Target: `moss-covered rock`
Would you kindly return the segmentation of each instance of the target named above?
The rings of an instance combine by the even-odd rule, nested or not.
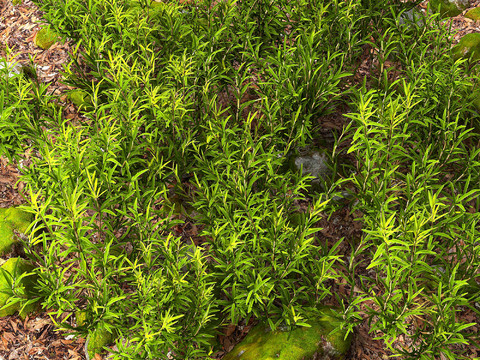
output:
[[[92,100],[90,94],[83,90],[74,90],[70,92],[68,96],[73,103],[80,108],[90,108],[92,105]]]
[[[435,11],[439,10],[440,14],[442,18],[459,16],[457,15],[461,14],[468,6],[468,0],[430,0],[430,4],[431,8]]]
[[[77,326],[81,326],[85,325],[87,319],[86,312],[84,311],[76,311],[75,315]]]
[[[34,43],[39,47],[45,50],[51,47],[59,38],[58,34],[49,27],[45,27],[45,28],[40,29],[36,34],[34,38]]]
[[[268,326],[260,324],[250,331],[246,338],[240,343],[228,354],[224,358],[224,360],[295,360],[326,359],[337,360],[344,359],[351,343],[351,339],[350,335],[345,341],[345,331],[339,328],[341,321],[335,314],[332,309],[326,307],[322,309],[322,315],[314,321],[310,321],[311,328],[304,327],[298,328],[291,331],[283,331],[280,329],[272,332]]]
[[[466,19],[467,18],[469,18],[476,21],[480,21],[480,7],[475,8],[471,9],[465,14]]]
[[[17,208],[0,208],[0,255],[2,255],[9,252],[15,242],[19,240],[15,234],[15,230],[21,233],[25,232],[33,219],[33,215]]]
[[[472,61],[476,61],[480,60],[480,33],[471,33],[465,35],[460,39],[459,43],[452,48],[452,55],[455,60],[462,58],[470,58],[472,55]]]
[[[33,270],[33,266],[25,260],[20,258],[10,258],[1,266],[0,275],[0,308],[5,306],[10,298],[13,296],[12,286],[16,283],[16,280],[23,274]],[[0,310],[0,317],[11,315],[18,311],[20,316],[24,318],[30,313],[34,311],[37,307],[36,303],[29,304],[24,307],[27,301],[35,297],[35,292],[34,287],[37,279],[32,275],[30,275],[22,278],[16,285],[24,287],[25,298],[21,301],[11,304],[5,308]]]
[[[106,324],[101,322],[96,326],[95,330],[91,331],[88,337],[86,344],[86,353],[88,353],[89,358],[94,358],[96,353],[100,354],[102,351],[104,346],[106,346],[114,342],[116,336],[115,332],[108,331]],[[75,313],[76,323],[78,327],[83,326],[87,324],[87,311],[78,311]]]
[[[102,351],[104,346],[111,344],[115,340],[116,336],[112,332],[108,330],[104,323],[99,323],[94,331],[90,333],[88,338],[87,351],[90,358],[94,358],[96,353],[100,354]]]

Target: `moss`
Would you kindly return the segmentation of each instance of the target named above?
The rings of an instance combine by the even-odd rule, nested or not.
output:
[[[431,8],[435,11],[439,10],[440,14],[442,18],[459,16],[465,8],[462,4],[448,1],[449,0],[430,0],[430,4]]]
[[[343,359],[345,354],[349,348],[351,343],[351,337],[344,340],[345,331],[332,331],[339,329],[340,321],[335,314],[330,308],[321,308],[322,315],[314,321],[309,322],[311,326],[310,328],[303,327],[295,329],[289,332],[280,330],[270,331],[268,326],[261,324],[252,329],[244,340],[234,348],[234,350],[225,356],[224,360],[294,360],[309,359],[327,357],[333,359]]]
[[[26,212],[17,208],[4,208],[0,209],[0,254],[4,254],[9,252],[13,245],[18,239],[13,231],[15,230],[21,233],[25,232],[30,224],[33,218],[32,214]]]
[[[99,323],[94,331],[89,335],[88,346],[88,351],[90,358],[94,358],[96,353],[100,354],[104,347],[113,342],[115,338],[114,334],[108,330],[104,323]]]
[[[476,61],[480,60],[480,33],[471,33],[465,35],[461,38],[459,43],[452,48],[452,55],[455,60],[462,58],[470,58],[472,55],[472,61]]]
[[[73,103],[80,108],[90,108],[92,104],[92,100],[90,95],[85,91],[81,90],[75,90],[71,92],[70,92],[68,96]]]
[[[15,6],[22,4],[22,0],[12,0],[12,4]]]
[[[81,326],[85,325],[87,316],[85,311],[78,311],[75,313],[77,326]]]
[[[87,350],[90,358],[94,358],[96,353],[100,354],[102,351],[104,346],[106,346],[115,341],[116,336],[115,332],[112,333],[111,331],[107,330],[107,326],[101,322],[96,327],[89,335],[88,339]],[[76,311],[75,315],[76,319],[77,326],[79,327],[83,326],[87,324],[87,311]]]
[[[473,20],[478,21],[480,20],[480,7],[476,7],[478,8],[474,8],[468,11],[465,15],[466,18],[469,18]]]
[[[345,340],[345,331],[338,331],[340,327],[343,322],[337,315],[332,308],[326,307],[321,307],[322,315],[317,321],[326,331],[328,331],[327,339],[332,345],[335,350],[341,354],[345,354],[349,350],[351,343],[351,335]]]
[[[41,48],[45,50],[46,49],[50,48],[58,39],[59,38],[58,34],[54,31],[49,28],[51,27],[46,27],[44,28],[43,28],[37,32],[34,38],[34,43]]]
[[[6,304],[8,300],[13,294],[11,287],[11,283],[22,274],[33,270],[33,266],[25,260],[20,258],[10,258],[0,267],[5,271],[0,271],[0,307],[2,307]],[[36,309],[37,305],[35,304],[30,304],[21,309],[27,300],[33,298],[35,294],[34,287],[36,282],[36,278],[32,276],[28,276],[20,279],[20,286],[25,286],[25,292],[27,296],[25,300],[12,304],[4,309],[0,310],[0,317],[11,315],[18,311],[20,311],[19,315],[23,318]],[[5,272],[9,273],[6,275]]]

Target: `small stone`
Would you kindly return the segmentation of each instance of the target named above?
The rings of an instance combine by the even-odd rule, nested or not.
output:
[[[302,175],[309,175],[315,178],[311,180],[312,191],[323,191],[323,186],[322,182],[330,178],[332,174],[330,169],[331,165],[331,162],[324,149],[312,149],[307,147],[307,148],[298,149],[295,154],[292,154],[289,161],[291,165],[291,170],[296,171],[302,170]]]
[[[20,64],[6,61],[5,59],[0,58],[0,75],[5,75],[9,78],[11,78],[22,73],[22,68]]]
[[[59,37],[57,33],[54,31],[49,28],[51,27],[47,27],[43,28],[37,32],[34,38],[34,43],[39,47],[45,50],[49,48],[57,41]]]

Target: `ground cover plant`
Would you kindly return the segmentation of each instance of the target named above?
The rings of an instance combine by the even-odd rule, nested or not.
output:
[[[25,249],[38,277],[38,298],[44,308],[54,310],[59,327],[83,336],[100,326],[118,339],[115,359],[208,358],[216,352],[215,335],[224,326],[253,318],[276,326],[303,327],[325,301],[338,302],[345,329],[352,333],[361,321],[369,320],[371,330],[393,354],[409,359],[461,358],[478,341],[473,323],[465,323],[459,315],[467,309],[477,314],[479,256],[479,183],[478,116],[472,104],[477,83],[476,64],[464,59],[454,61],[450,55],[449,31],[434,12],[418,24],[399,25],[400,14],[416,4],[396,1],[209,1],[179,4],[174,2],[45,0],[38,2],[55,32],[78,43],[65,72],[65,82],[83,92],[79,105],[85,117],[76,123],[64,118],[54,96],[33,74],[1,77],[1,152],[14,162],[27,147],[33,148],[33,165],[22,170],[27,192],[28,210],[36,216]],[[347,205],[362,214],[364,236],[331,244],[318,238],[318,222],[343,205],[333,200],[347,190],[354,200]],[[299,148],[325,143],[332,161],[331,177],[322,179],[322,187],[312,187],[312,177],[288,167],[289,156]],[[319,137],[320,119],[344,104],[349,107],[344,128],[334,132],[333,145]],[[179,224],[187,220],[199,228],[201,236],[192,240],[175,232]],[[369,77],[356,81],[363,54],[369,53],[374,64]],[[331,291],[337,282],[347,283],[345,294]],[[341,242],[349,242],[347,254],[339,252]]]

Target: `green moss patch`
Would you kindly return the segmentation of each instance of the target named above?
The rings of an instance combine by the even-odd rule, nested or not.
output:
[[[82,108],[88,108],[92,106],[92,101],[91,97],[86,91],[80,90],[75,90],[70,92],[68,96],[70,99],[77,107]]]
[[[344,341],[345,331],[339,329],[340,321],[332,310],[324,307],[322,316],[308,323],[312,326],[297,328],[291,331],[282,331],[280,328],[275,331],[271,331],[267,325],[260,324],[250,331],[246,338],[239,344],[230,353],[225,356],[224,360],[233,360],[237,359],[246,360],[306,360],[318,358],[333,359],[343,359],[351,344],[351,338],[349,337]]]
[[[115,336],[112,332],[108,330],[104,323],[99,323],[95,330],[91,333],[90,333],[88,341],[87,350],[90,358],[94,358],[96,353],[100,354],[105,346],[109,345],[115,340]]]
[[[478,7],[476,8],[470,9],[465,15],[466,18],[469,18],[473,20],[478,21],[480,20],[480,7]]]
[[[470,58],[472,55],[472,61],[476,61],[480,60],[480,33],[471,33],[465,35],[461,38],[459,43],[452,48],[452,55],[455,60],[462,58]]]
[[[20,258],[10,258],[1,266],[0,275],[0,309],[0,317],[11,315],[18,311],[21,317],[24,318],[30,313],[34,311],[37,307],[36,303],[26,304],[28,300],[33,299],[35,294],[34,287],[37,279],[33,276],[25,276],[18,281],[19,277],[23,274],[33,270],[33,266],[25,260]],[[11,304],[4,308],[10,298],[14,295],[12,289],[13,285],[24,287],[25,299]]]
[[[34,38],[34,43],[39,47],[45,50],[51,47],[59,38],[58,34],[54,31],[49,28],[51,27],[46,27],[44,28],[43,28],[37,32]]]
[[[0,255],[2,255],[9,252],[13,244],[18,241],[18,239],[14,232],[15,230],[21,233],[25,232],[30,224],[33,218],[32,214],[26,212],[17,208],[0,208]]]
[[[430,0],[430,4],[431,8],[435,11],[439,10],[440,14],[442,18],[450,17],[454,17],[460,15],[462,11],[466,9],[466,6],[460,1],[453,1],[451,2],[447,0]]]
[[[114,342],[116,335],[114,332],[108,330],[105,323],[99,323],[93,331],[89,334],[87,342],[86,349],[90,358],[94,358],[96,354],[100,354],[104,347]],[[87,325],[87,313],[84,311],[77,311],[75,314],[77,326],[81,327]]]

